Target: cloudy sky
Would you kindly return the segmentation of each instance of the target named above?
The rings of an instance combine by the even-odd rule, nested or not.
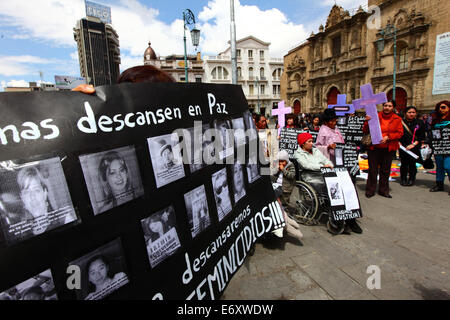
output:
[[[80,76],[76,43],[73,37],[73,29],[79,19],[85,16],[84,0],[0,0],[0,91],[6,86],[20,86],[30,81],[40,81],[40,71],[45,82],[54,83],[54,75],[65,75]],[[189,2],[178,0],[99,0],[94,2],[111,7],[112,23],[119,36],[122,62],[121,70],[143,63],[143,54],[150,40],[157,55],[183,54],[183,30],[182,11],[187,8],[193,11],[197,20],[197,26],[201,31],[201,38],[198,50],[207,55],[214,55],[226,49],[230,36],[230,0],[197,0]],[[318,26],[325,21],[334,2],[348,10],[367,5],[367,0],[284,0],[280,1],[256,0],[235,0],[235,11],[237,39],[251,35],[270,43],[270,57],[282,57],[292,48],[307,38],[312,31],[317,32]],[[190,36],[188,35],[188,53],[194,53],[195,49],[190,44]]]

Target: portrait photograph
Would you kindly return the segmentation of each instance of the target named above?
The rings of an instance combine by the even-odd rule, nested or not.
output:
[[[214,195],[218,213],[219,221],[222,221],[224,217],[231,212],[232,208],[231,200],[230,195],[230,191],[228,186],[226,168],[224,168],[217,172],[212,175],[212,180]]]
[[[248,178],[249,181],[247,182],[251,183],[255,182],[259,177],[260,179],[259,168],[259,167],[257,163],[253,164],[250,164],[250,163],[246,165]]]
[[[191,231],[192,238],[194,238],[209,226],[211,222],[210,217],[206,195],[205,189],[204,185],[202,185],[184,194],[184,197],[187,211],[188,219]]]
[[[246,143],[245,127],[243,118],[238,118],[232,120],[233,129],[235,142],[236,147],[239,147],[246,144]]]
[[[204,160],[203,153],[206,148],[209,148],[210,143],[208,141],[204,141],[203,136],[206,130],[210,128],[208,124],[203,125],[201,130],[194,131],[194,128],[189,128],[190,136],[191,137],[190,142],[190,149],[191,151],[189,155],[189,160],[190,172],[193,173],[201,169],[206,166],[206,162]],[[212,153],[211,157],[214,158],[214,153]],[[214,147],[212,142],[210,146]],[[185,146],[186,150],[187,148],[186,144]]]
[[[229,120],[225,120],[215,119],[213,122],[213,126],[216,131],[216,139],[219,139],[220,143],[222,147],[219,153],[219,159],[222,160],[231,156],[234,154],[234,137],[232,129],[232,123],[231,119]]]
[[[173,205],[153,214],[147,218],[140,221],[144,232],[144,236],[148,255],[151,267],[153,268],[165,259],[173,254],[181,246],[176,229],[176,219]]]
[[[436,139],[441,139],[441,131],[439,130],[432,130],[432,133],[433,139],[438,140]]]
[[[172,134],[169,134],[147,139],[152,165],[157,187],[158,188],[185,177],[185,173],[184,169],[182,156],[180,152],[180,147],[178,138],[172,141]],[[175,133],[174,137],[179,137]]]
[[[339,178],[337,177],[325,177],[325,181],[327,188],[328,194],[331,204],[331,206],[338,206],[345,205],[344,199],[339,182]]]
[[[44,233],[77,220],[77,218],[59,156],[48,159],[20,164],[7,161],[0,163],[0,220],[4,238],[8,244],[14,244]]]
[[[249,140],[252,140],[257,139],[257,130],[255,124],[253,120],[252,114],[248,111],[247,111],[243,114],[243,118],[245,125],[245,129],[251,131],[246,131],[250,134],[248,134]]]
[[[58,300],[54,283],[52,275],[50,269],[45,271],[21,283],[0,293],[0,301],[11,300]]]
[[[232,165],[233,171],[233,187],[234,197],[235,203],[236,203],[243,198],[246,194],[244,179],[244,165],[243,165],[238,162],[237,162]]]
[[[100,300],[104,298],[129,282],[124,254],[120,238],[117,239],[71,262],[70,265],[75,265],[79,267],[81,271],[81,290],[74,290],[78,300]]]
[[[96,215],[136,199],[144,195],[144,191],[142,183],[140,171],[134,146],[129,146],[96,153],[82,155],[79,157],[94,214]]]

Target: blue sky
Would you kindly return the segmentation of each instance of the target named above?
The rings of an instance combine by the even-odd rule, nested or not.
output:
[[[20,86],[29,81],[40,81],[40,70],[45,82],[54,83],[54,75],[65,75],[80,76],[76,44],[73,38],[73,29],[77,20],[85,16],[84,0],[0,0],[0,92],[6,86]],[[93,1],[111,7],[113,26],[119,34],[122,61],[121,70],[142,63],[143,54],[149,40],[158,55],[183,54],[183,30],[182,13],[187,7],[194,12],[201,32],[201,40],[198,50],[207,55],[214,55],[226,49],[230,35],[229,20],[230,0],[198,0],[189,2],[178,0],[99,0]],[[271,56],[281,58],[292,48],[318,29],[319,24],[324,23],[335,0],[284,0],[280,1],[256,0],[235,0],[236,31],[238,39],[253,35],[271,44],[270,48]],[[336,0],[337,4],[349,10],[367,4],[367,0]],[[190,44],[190,40],[188,35],[188,53],[194,53],[195,49]]]

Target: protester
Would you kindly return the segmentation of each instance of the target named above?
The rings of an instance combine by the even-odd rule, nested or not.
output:
[[[446,171],[450,182],[450,155],[435,155],[436,169],[436,183],[430,190],[430,192],[444,191],[444,187],[445,173]],[[450,101],[446,100],[436,103],[435,110],[432,122],[432,129],[450,128]]]
[[[267,120],[265,116],[260,114],[257,114],[255,117],[256,126],[258,130],[263,130],[268,129]]]
[[[322,153],[319,149],[313,146],[313,136],[309,133],[300,133],[297,137],[299,148],[295,151],[294,156],[295,159],[303,169],[310,170],[319,171],[321,167],[326,167],[333,168],[333,163],[326,157]]]
[[[383,104],[383,110],[378,113],[378,116],[382,133],[382,140],[380,144],[376,145],[372,145],[368,147],[369,174],[366,186],[365,194],[367,198],[374,196],[377,184],[377,177],[379,174],[379,183],[378,194],[387,198],[392,198],[389,192],[389,178],[391,170],[391,166],[394,155],[399,148],[399,140],[403,135],[403,130],[402,121],[400,117],[396,115],[393,111],[395,107],[395,101],[390,100]],[[369,134],[369,129],[368,122],[371,118],[367,114],[363,129],[364,134]]]
[[[320,129],[321,124],[320,120],[320,116],[318,115],[314,115],[312,118],[312,122],[310,123],[308,123],[308,130],[311,131],[318,132]]]
[[[278,159],[278,167],[272,175],[271,178],[273,184],[275,188],[275,193],[278,201],[279,201],[282,208],[288,206],[290,196],[294,187],[295,183],[296,173],[294,164],[289,160],[289,156],[286,150],[280,150],[277,157]],[[286,232],[290,235],[300,240],[304,237],[300,230],[300,226],[292,219],[287,215],[284,209],[283,210],[284,217],[286,224]]]
[[[324,125],[322,125],[317,136],[315,146],[331,161],[336,165],[335,160],[335,155],[336,143],[345,143],[342,134],[336,126],[337,122],[337,117],[336,113],[334,109],[326,109],[323,114],[322,118]]]
[[[295,115],[293,114],[290,114],[286,115],[286,128],[299,128],[298,119],[299,118]]]
[[[410,106],[405,109],[405,115],[402,121],[402,124],[404,129],[404,133],[400,140],[400,144],[409,151],[420,157],[420,149],[425,140],[425,128],[423,122],[417,119],[417,110],[414,106]],[[411,155],[404,151],[400,150],[401,165],[400,170],[401,186],[412,186],[415,182],[417,171],[416,163],[418,160]]]

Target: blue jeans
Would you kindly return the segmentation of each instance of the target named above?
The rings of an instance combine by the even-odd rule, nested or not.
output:
[[[445,178],[445,172],[447,172],[447,174],[450,181],[450,156],[446,155],[435,155],[436,167],[436,181],[439,182],[443,182]]]

